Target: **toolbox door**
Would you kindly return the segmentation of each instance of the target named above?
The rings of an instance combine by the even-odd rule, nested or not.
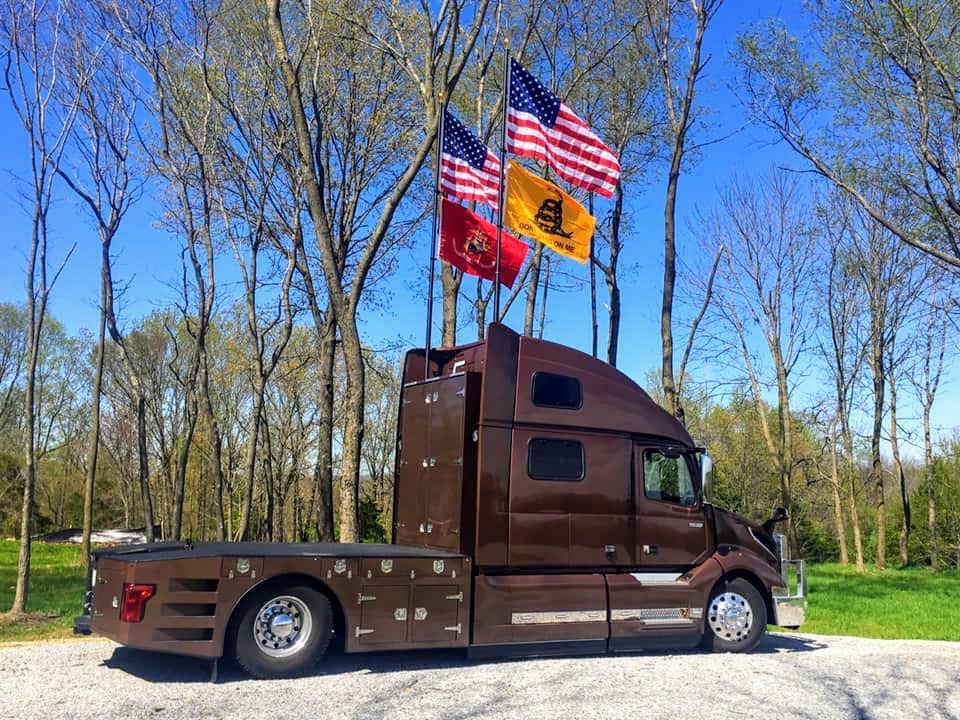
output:
[[[365,585],[357,598],[361,608],[359,625],[354,628],[354,635],[360,645],[377,645],[398,644],[406,642],[408,621],[410,592],[408,586],[385,586]]]
[[[423,586],[414,588],[413,616],[410,625],[410,641],[418,643],[445,643],[457,640],[462,635],[463,627],[460,610],[463,605],[463,591],[456,586]]]

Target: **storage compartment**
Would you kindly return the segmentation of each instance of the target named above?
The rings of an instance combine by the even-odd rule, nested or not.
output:
[[[608,636],[606,589],[603,576],[598,574],[585,575],[478,575],[475,583],[474,644],[539,643],[573,640],[605,640]]]
[[[477,443],[476,431],[479,408],[480,374],[468,372],[407,385],[402,389],[399,457],[395,490],[395,541],[400,544],[463,552],[470,551],[475,510]]]
[[[414,588],[413,597],[412,619],[410,623],[410,642],[425,643],[449,642],[458,639],[463,631],[460,615],[460,609],[463,605],[464,596],[457,586],[425,586]]]
[[[361,645],[377,645],[402,643],[407,640],[407,632],[410,588],[405,586],[364,586],[356,599],[361,608],[359,625],[354,630],[355,636]]]

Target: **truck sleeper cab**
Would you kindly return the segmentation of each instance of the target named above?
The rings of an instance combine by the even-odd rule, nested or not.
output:
[[[393,536],[391,545],[343,544],[168,543],[97,552],[86,614],[76,625],[129,645],[212,658],[231,655],[252,674],[263,677],[298,674],[311,666],[337,636],[347,652],[430,647],[466,647],[472,656],[569,654],[703,646],[739,652],[755,646],[769,623],[797,626],[802,622],[806,597],[800,560],[796,592],[788,591],[781,550],[768,529],[703,501],[704,455],[683,427],[628,378],[602,361],[558,344],[521,336],[494,323],[483,342],[448,349],[412,350],[405,357],[397,436]]]

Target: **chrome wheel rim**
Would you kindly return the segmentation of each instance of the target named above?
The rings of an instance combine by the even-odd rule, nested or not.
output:
[[[753,625],[753,613],[749,602],[741,594],[730,592],[724,592],[713,598],[708,609],[708,622],[713,633],[720,639],[731,642],[738,643],[746,639]]]
[[[270,657],[288,657],[300,652],[309,639],[312,631],[312,615],[309,608],[304,601],[297,597],[284,595],[275,597],[262,605],[256,616],[253,626],[254,639],[259,650]]]

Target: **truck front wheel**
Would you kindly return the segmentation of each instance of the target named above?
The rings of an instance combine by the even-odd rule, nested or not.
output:
[[[713,591],[705,612],[704,648],[719,652],[746,652],[755,647],[762,637],[766,629],[767,619],[766,606],[762,596],[750,582],[742,578],[733,578],[719,584]]]
[[[310,670],[324,654],[331,640],[333,629],[333,612],[328,598],[320,592],[308,586],[285,586],[271,585],[254,592],[246,599],[239,612],[239,619],[235,626],[234,645],[236,662],[248,673],[259,678],[270,678],[299,676]]]

